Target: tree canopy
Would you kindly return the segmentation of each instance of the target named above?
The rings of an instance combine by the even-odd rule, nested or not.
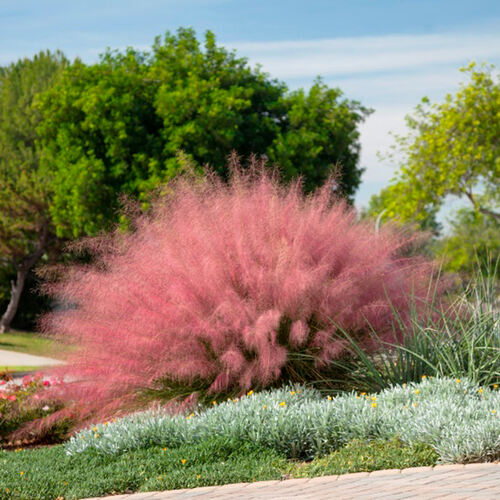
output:
[[[180,29],[176,35],[167,33],[163,40],[158,38],[149,53],[129,49],[123,53],[107,52],[97,64],[86,65],[79,61],[68,67],[60,81],[41,98],[39,109],[43,117],[39,130],[44,151],[42,161],[51,177],[54,195],[50,210],[59,235],[72,236],[96,233],[116,217],[118,192],[145,199],[151,190],[177,173],[180,167],[178,151],[200,168],[207,164],[222,176],[227,177],[227,158],[233,150],[243,157],[253,154],[262,155],[280,166],[285,180],[303,174],[305,190],[312,190],[326,179],[334,165],[340,164],[340,185],[347,198],[353,195],[360,181],[358,125],[370,111],[356,102],[345,99],[340,90],[330,88],[317,80],[309,91],[288,92],[284,84],[272,79],[258,68],[251,68],[245,59],[216,45],[214,34],[207,32],[203,47],[191,29]]]
[[[40,151],[36,129],[41,119],[40,113],[34,108],[33,104],[40,93],[51,87],[60,75],[67,62],[61,53],[40,52],[32,59],[23,59],[0,70],[0,269],[0,275],[12,277],[9,306],[0,319],[0,331],[8,327],[16,311],[28,272],[39,259],[49,251],[54,238],[54,228],[49,213],[51,194],[50,182],[40,165]],[[6,296],[5,289],[0,296]]]
[[[121,194],[146,202],[156,188],[176,175],[186,161],[200,171],[206,164],[224,178],[228,175],[228,157],[234,151],[244,158],[255,154],[280,167],[285,181],[302,174],[305,190],[311,191],[326,179],[334,166],[338,166],[338,182],[341,192],[350,200],[360,182],[358,124],[371,112],[357,102],[346,99],[340,90],[330,88],[318,79],[308,91],[289,92],[284,84],[248,64],[247,60],[217,45],[213,34],[207,31],[204,43],[200,43],[192,29],[181,29],[175,34],[167,33],[164,38],[158,37],[150,51],[144,52],[130,48],[122,52],[108,50],[97,63],[88,65],[77,59],[70,64],[61,53],[40,53],[32,59],[23,59],[0,71],[0,275],[12,277],[11,298],[2,322],[5,326],[12,320],[29,270],[62,241],[107,230],[118,221]],[[4,289],[0,297],[8,295]]]
[[[450,195],[468,200],[473,210],[492,218],[500,220],[500,80],[493,66],[477,67],[473,63],[462,70],[470,76],[470,81],[462,85],[456,94],[448,94],[443,102],[432,104],[425,97],[412,116],[407,116],[408,135],[397,137],[396,152],[402,153],[403,159],[398,173],[391,183],[377,196],[373,198],[370,207],[372,214],[384,208],[388,217],[398,219],[403,222],[415,221],[425,225],[432,221],[446,199]]]

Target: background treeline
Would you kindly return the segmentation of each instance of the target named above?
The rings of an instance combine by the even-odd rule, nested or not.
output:
[[[359,126],[371,111],[358,102],[346,99],[338,88],[330,88],[318,78],[308,90],[289,91],[285,85],[216,43],[214,35],[208,31],[202,44],[191,29],[182,29],[157,39],[149,51],[108,51],[94,64],[67,60],[61,52],[43,52],[0,69],[0,333],[13,324],[16,328],[33,329],[36,315],[51,304],[36,291],[37,279],[33,270],[43,264],[74,258],[63,250],[66,243],[84,236],[91,236],[127,221],[119,219],[122,195],[138,201],[144,209],[159,187],[187,166],[199,172],[207,165],[225,179],[228,175],[228,156],[234,151],[246,161],[253,154],[279,167],[284,181],[302,175],[306,192],[312,191],[336,170],[335,190],[351,202],[361,180]],[[400,167],[395,178],[371,202],[363,217],[373,217],[377,224],[388,222],[428,230],[435,236],[425,250],[445,258],[446,269],[468,275],[476,264],[497,259],[500,246],[500,83],[494,66],[466,67],[471,80],[440,104],[431,104],[426,98],[407,119],[408,135],[396,138],[395,150]],[[454,215],[449,233],[445,237],[435,216],[449,195],[466,199],[469,205]]]
[[[69,62],[62,53],[43,52],[0,69],[0,309],[3,314],[0,330],[7,329],[15,317],[20,300],[24,302],[14,324],[23,328],[31,327],[38,307],[47,305],[31,292],[21,293],[36,284],[31,272],[37,264],[62,258],[62,245],[69,240],[108,229],[117,222],[122,194],[147,204],[150,194],[188,163],[196,169],[208,165],[223,177],[227,176],[227,158],[233,150],[244,158],[254,155],[262,156],[271,164],[278,164],[285,180],[302,174],[305,190],[311,191],[326,179],[335,165],[341,165],[338,175],[338,187],[350,201],[359,184],[362,172],[358,165],[360,148],[358,126],[370,111],[357,102],[345,99],[339,89],[330,88],[318,79],[308,92],[301,90],[289,92],[284,84],[249,66],[246,60],[218,46],[212,33],[207,33],[202,47],[192,30],[182,29],[157,40],[148,53],[129,49],[122,53],[107,51],[96,64],[88,65],[79,60]]]

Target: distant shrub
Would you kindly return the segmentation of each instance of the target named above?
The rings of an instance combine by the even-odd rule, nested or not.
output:
[[[396,341],[399,331],[393,320],[393,309],[398,311],[400,322],[409,319],[412,301],[425,304],[433,266],[427,260],[398,256],[410,242],[388,228],[375,235],[373,228],[356,221],[356,214],[342,201],[333,199],[329,185],[304,198],[299,181],[284,187],[273,175],[254,165],[245,171],[236,166],[228,185],[214,176],[180,178],[168,187],[148,215],[137,216],[132,233],[119,232],[86,243],[86,249],[95,252],[95,264],[74,268],[49,289],[65,307],[44,318],[45,331],[54,332],[77,346],[59,372],[74,382],[66,386],[66,397],[92,412],[98,409],[103,416],[138,404],[137,394],[146,389],[169,397],[184,392],[186,396],[196,390],[205,394],[238,393],[285,381],[306,381],[327,368],[329,361],[345,354],[348,343],[335,335],[341,327],[370,350],[370,328],[385,340]],[[310,356],[313,361],[306,366],[299,354]]]

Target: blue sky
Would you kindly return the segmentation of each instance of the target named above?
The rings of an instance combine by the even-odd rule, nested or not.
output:
[[[455,91],[463,76],[457,69],[472,60],[490,62],[500,65],[500,0],[266,0],[87,0],[83,2],[55,0],[0,0],[0,66],[46,48],[61,49],[70,57],[78,56],[91,63],[106,47],[117,48],[132,46],[145,49],[150,46],[155,36],[182,26],[191,26],[201,34],[208,28],[215,33],[219,43],[235,49],[253,64],[259,63],[273,76],[285,81],[290,88],[308,87],[318,74],[330,85],[340,87],[348,97],[358,99],[376,111],[362,127],[362,165],[367,169],[357,197],[357,205],[365,205],[371,194],[378,192],[394,174],[395,166],[377,158],[377,151],[385,152],[394,141],[388,132],[404,133],[404,115],[409,113],[424,95],[434,100],[442,99],[446,93]]]

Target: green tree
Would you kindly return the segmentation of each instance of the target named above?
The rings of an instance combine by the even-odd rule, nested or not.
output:
[[[369,112],[358,103],[343,99],[340,91],[317,82],[309,92],[288,93],[285,86],[261,71],[250,67],[245,59],[216,45],[214,35],[208,31],[202,47],[192,30],[180,29],[176,35],[167,34],[162,41],[159,37],[148,54],[129,49],[125,53],[107,52],[96,65],[87,66],[78,61],[65,71],[62,80],[43,97],[40,108],[44,118],[39,128],[44,146],[43,160],[54,190],[54,198],[50,211],[59,235],[73,237],[83,234],[90,234],[107,227],[116,217],[119,192],[145,200],[150,191],[176,174],[181,166],[178,153],[198,167],[209,165],[223,177],[227,177],[227,159],[232,150],[245,157],[251,154],[264,155],[281,166],[285,180],[300,173],[304,175],[306,189],[312,189],[325,179],[333,164],[341,165],[341,187],[346,195],[351,196],[360,182],[358,124]]]
[[[445,265],[448,270],[467,276],[473,276],[479,265],[485,273],[491,272],[491,269],[495,269],[495,263],[500,257],[500,222],[495,218],[471,209],[460,209],[451,221],[449,234],[436,241],[434,247],[435,252],[445,258]],[[500,278],[500,266],[496,266],[497,278]]]
[[[432,104],[425,97],[412,115],[407,117],[408,135],[398,137],[395,150],[403,155],[402,164],[396,177],[380,195],[373,198],[369,211],[373,213],[383,205],[388,217],[396,218],[403,222],[412,221],[423,223],[433,218],[449,195],[467,200],[474,211],[496,220],[500,219],[500,81],[494,66],[483,66],[479,68],[472,64],[462,70],[470,75],[470,82],[462,85],[456,94],[448,94],[444,102]]]
[[[401,166],[396,176],[389,185],[371,199],[367,214],[387,220],[391,219],[403,224],[415,223],[423,229],[430,230],[438,237],[440,228],[436,216],[446,199],[450,197],[462,199],[469,205],[455,214],[448,233],[435,241],[432,247],[438,254],[446,257],[445,265],[448,270],[471,274],[479,262],[483,266],[491,259],[495,260],[500,252],[500,79],[495,67],[484,65],[478,68],[473,63],[461,70],[469,76],[469,81],[461,85],[456,94],[449,94],[442,103],[431,104],[425,97],[413,115],[407,117],[408,134],[397,138],[394,152],[402,155]]]
[[[17,308],[27,272],[62,239],[71,239],[109,229],[118,219],[120,194],[147,202],[152,191],[178,173],[186,161],[200,169],[207,164],[223,177],[228,176],[227,158],[233,150],[242,156],[263,155],[281,165],[285,180],[302,173],[308,191],[324,181],[333,165],[340,165],[339,186],[346,196],[351,196],[360,182],[358,125],[369,112],[358,103],[344,99],[339,89],[331,89],[318,80],[309,91],[288,92],[284,84],[272,79],[258,68],[251,68],[245,59],[216,45],[214,34],[207,32],[202,46],[191,29],[180,29],[176,35],[168,34],[163,39],[157,38],[149,53],[128,49],[123,52],[107,51],[96,64],[87,65],[78,60],[68,64],[61,54],[40,54],[32,60],[23,60],[2,71],[0,107],[0,157],[1,171],[0,206],[3,210],[0,222],[0,252],[6,275],[16,273],[2,327],[7,329]]]
[[[66,64],[66,60],[61,53],[41,52],[32,59],[24,59],[0,70],[0,265],[3,275],[14,275],[11,284],[10,295],[7,307],[0,319],[0,333],[8,330],[17,310],[22,292],[29,272],[41,257],[48,254],[55,240],[49,213],[50,187],[40,165],[40,151],[37,145],[37,138],[36,128],[41,118],[33,103],[39,94],[54,84]]]
[[[358,126],[371,111],[357,102],[345,99],[340,89],[330,88],[318,78],[308,93],[301,89],[290,93],[282,99],[287,109],[280,132],[266,152],[272,161],[279,165],[284,172],[286,178],[290,179],[299,175],[303,176],[305,191],[311,191],[323,183],[333,167],[339,166],[337,183],[343,194],[351,200],[361,180],[362,170],[359,166],[360,147]]]

